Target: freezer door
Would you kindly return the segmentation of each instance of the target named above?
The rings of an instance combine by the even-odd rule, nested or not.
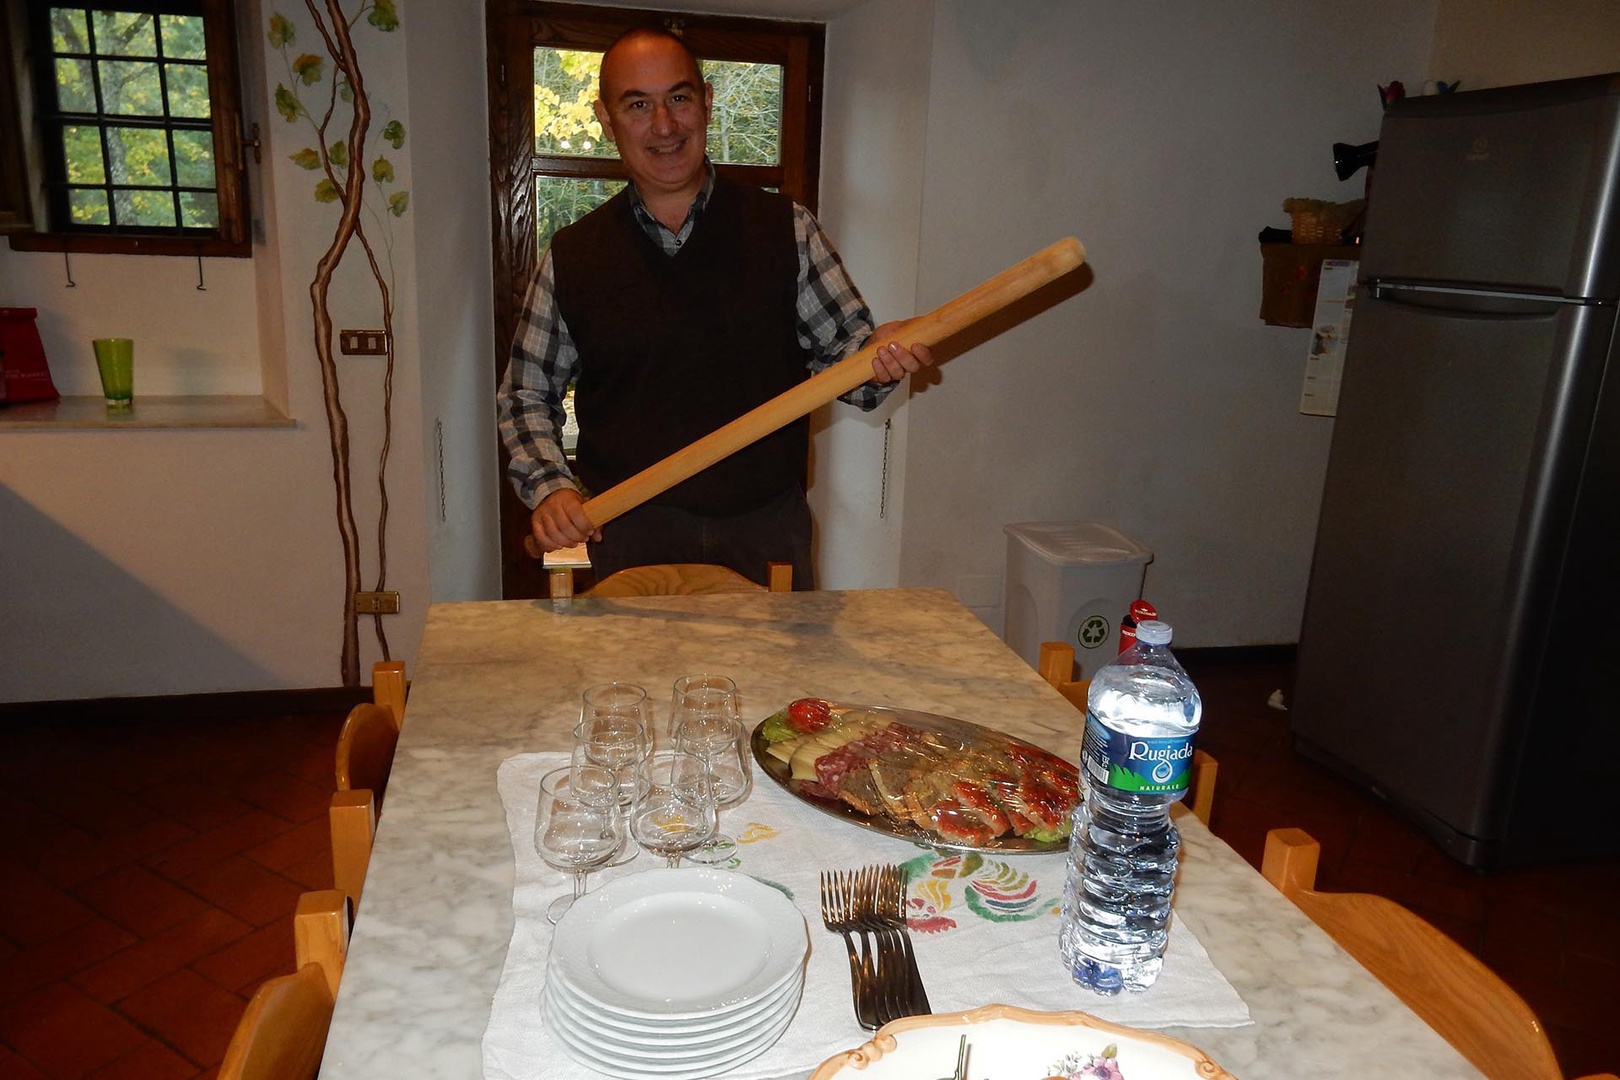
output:
[[[1413,813],[1463,861],[1484,862],[1503,832],[1528,721],[1526,714],[1581,465],[1601,364],[1581,355],[1595,319],[1610,324],[1612,311],[1572,305],[1495,303],[1496,311],[1461,311],[1369,298],[1359,304],[1343,380],[1303,624],[1291,725],[1303,748],[1327,759]]]
[[[1392,106],[1384,118],[1371,188],[1360,271],[1363,278],[1453,282],[1574,297],[1614,298],[1620,289],[1620,75],[1413,99]]]

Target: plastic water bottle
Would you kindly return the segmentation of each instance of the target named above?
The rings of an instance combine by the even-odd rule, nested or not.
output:
[[[1059,941],[1061,954],[1075,981],[1104,995],[1145,990],[1153,984],[1162,968],[1180,837],[1169,816],[1170,804],[1184,797],[1191,775],[1192,740],[1201,720],[1200,694],[1170,652],[1171,626],[1159,621],[1144,621],[1137,628],[1137,642],[1097,672],[1090,683],[1081,767],[1083,799],[1074,811]]]

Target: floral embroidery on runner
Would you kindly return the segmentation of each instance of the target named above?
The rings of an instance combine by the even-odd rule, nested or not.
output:
[[[959,923],[949,913],[956,904],[955,883],[962,883],[961,902],[969,912],[991,922],[1020,922],[1059,912],[1061,899],[1040,896],[1040,881],[1006,861],[987,859],[980,853],[948,854],[930,852],[902,864],[908,878],[908,925],[920,933],[942,933],[955,929]]]

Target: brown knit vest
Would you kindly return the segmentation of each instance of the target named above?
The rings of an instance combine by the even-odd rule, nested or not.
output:
[[[681,251],[666,256],[638,225],[625,192],[557,234],[552,245],[558,308],[581,356],[575,403],[580,429],[577,457],[579,477],[593,494],[602,492],[807,378],[808,355],[797,342],[795,313],[798,259],[789,199],[717,178],[715,191]],[[806,479],[809,422],[803,418],[763,438],[658,496],[655,501],[710,515],[727,515],[753,509]]]

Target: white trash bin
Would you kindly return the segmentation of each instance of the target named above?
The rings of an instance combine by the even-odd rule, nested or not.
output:
[[[1128,613],[1130,602],[1141,597],[1146,566],[1154,556],[1144,545],[1107,525],[1083,522],[1030,522],[1004,525],[1008,539],[1004,599],[1004,641],[1033,667],[1037,665],[1040,644],[1051,639],[1073,644],[1083,679],[1117,654],[1120,619]]]

